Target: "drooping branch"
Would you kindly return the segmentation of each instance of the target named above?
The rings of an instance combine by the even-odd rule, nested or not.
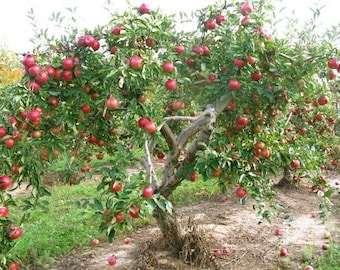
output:
[[[160,130],[160,131],[165,139],[168,145],[169,149],[173,149],[177,147],[177,144],[175,136],[170,128],[166,122],[164,122]]]

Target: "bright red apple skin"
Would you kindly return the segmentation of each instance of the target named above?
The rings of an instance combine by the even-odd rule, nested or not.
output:
[[[12,184],[12,180],[11,177],[8,176],[8,175],[4,175],[0,177],[0,189],[4,190],[9,188]]]
[[[144,3],[143,2],[139,8],[139,12],[142,14],[145,14],[150,12],[150,8]]]
[[[237,80],[232,79],[228,84],[229,88],[235,90],[239,90],[241,86],[240,82]]]
[[[242,15],[247,15],[253,12],[253,8],[252,4],[248,2],[244,2],[241,6],[240,10],[241,10]]]
[[[29,54],[25,55],[25,56],[22,62],[25,67],[28,68],[32,66],[36,63],[36,59],[34,55],[30,54]]]
[[[141,217],[139,215],[140,207],[136,206],[132,206],[129,212],[129,215],[133,218],[137,218]]]
[[[280,255],[282,256],[286,256],[288,254],[288,250],[286,248],[282,247],[280,250]]]
[[[8,214],[9,210],[7,206],[1,206],[0,209],[0,217],[6,217]]]
[[[320,96],[317,101],[318,104],[322,106],[323,105],[327,104],[329,100],[327,96]]]
[[[129,65],[132,69],[141,69],[143,65],[143,61],[142,57],[138,56],[132,56],[134,57],[130,58]]]
[[[147,186],[143,189],[142,197],[147,198],[153,197],[152,196],[154,191],[152,187],[152,186],[149,185]]]
[[[151,134],[152,133],[156,132],[157,128],[155,124],[151,121],[147,121],[149,122],[145,123],[144,128],[146,132]]]
[[[93,239],[92,242],[93,245],[99,245],[100,243],[101,242],[97,239]]]
[[[174,71],[175,69],[175,67],[173,63],[169,62],[165,62],[162,66],[163,71],[169,73]]]
[[[314,270],[314,268],[312,266],[308,265],[305,267],[305,270]]]
[[[242,188],[238,188],[237,187],[236,192],[237,197],[242,198],[244,198],[247,194],[246,190]]]
[[[109,257],[108,257],[107,261],[109,265],[115,265],[117,261],[116,255],[115,257],[114,255]]]
[[[330,58],[327,63],[328,67],[331,69],[337,69],[338,65],[339,65],[339,61],[335,58]]]
[[[124,239],[124,243],[126,244],[130,244],[132,240],[130,237],[128,237]]]
[[[179,54],[181,54],[185,52],[185,48],[182,44],[178,44],[176,48],[176,52]]]
[[[106,107],[109,109],[115,110],[116,109],[119,107],[119,102],[116,98],[112,97],[111,97],[107,99],[106,102]]]
[[[177,82],[175,80],[171,79],[167,80],[165,84],[165,88],[168,90],[175,90],[177,87]]]
[[[216,28],[217,26],[217,24],[215,20],[211,19],[209,19],[206,23],[205,25],[208,30],[212,30]]]

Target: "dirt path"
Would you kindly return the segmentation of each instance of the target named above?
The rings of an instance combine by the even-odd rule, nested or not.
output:
[[[189,217],[195,220],[205,237],[209,239],[208,243],[212,256],[214,250],[226,246],[230,249],[230,253],[216,256],[216,261],[223,269],[236,270],[246,270],[301,269],[304,262],[309,262],[323,252],[321,246],[331,241],[337,241],[339,237],[339,214],[332,213],[324,220],[314,216],[320,212],[318,205],[319,201],[315,193],[310,193],[309,188],[291,189],[279,188],[277,192],[277,199],[287,207],[285,215],[289,214],[291,218],[287,219],[281,218],[274,219],[271,225],[258,217],[252,207],[252,202],[248,201],[246,205],[241,205],[236,197],[232,194],[225,203],[221,201],[221,196],[205,199],[201,203],[176,209],[183,225],[187,224]],[[88,269],[95,270],[115,269],[192,270],[204,270],[197,267],[191,267],[174,258],[171,254],[158,245],[153,249],[142,252],[148,242],[157,242],[160,238],[159,230],[154,223],[128,235],[133,241],[129,244],[124,244],[124,239],[118,238],[112,244],[102,243],[97,246],[84,247],[60,259],[52,269],[57,270],[61,269],[76,270]],[[114,254],[117,258],[117,263],[114,267],[107,264],[107,258]],[[145,255],[144,261],[150,261],[149,267],[135,264]],[[288,255],[284,257],[280,256],[280,247],[288,248]],[[335,208],[339,207],[339,195],[335,193],[334,198]],[[331,239],[324,238],[325,232],[331,232]],[[282,235],[274,234],[276,227],[282,231]],[[330,181],[340,180],[338,176],[333,176]]]

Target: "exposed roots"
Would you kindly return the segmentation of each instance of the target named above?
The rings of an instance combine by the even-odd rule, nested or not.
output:
[[[146,243],[139,251],[137,264],[139,266],[133,269],[144,270],[187,270],[196,269],[215,270],[224,269],[218,263],[215,256],[212,255],[209,240],[204,232],[198,229],[198,227],[192,219],[189,218],[187,227],[183,236],[183,245],[176,250],[175,251],[174,246],[168,243],[169,239],[165,240],[162,236],[156,237]]]

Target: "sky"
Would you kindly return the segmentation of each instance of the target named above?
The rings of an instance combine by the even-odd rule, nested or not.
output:
[[[17,53],[24,53],[32,50],[32,45],[29,40],[34,36],[33,31],[32,22],[28,17],[28,12],[32,7],[39,27],[44,29],[51,27],[51,23],[49,19],[53,12],[60,12],[65,15],[65,8],[72,8],[76,7],[77,22],[77,26],[81,29],[85,27],[91,29],[96,26],[106,24],[109,20],[109,13],[104,8],[106,0],[11,0],[1,4],[0,29],[0,46]],[[296,16],[301,22],[301,24],[311,16],[310,7],[316,7],[316,3],[325,5],[321,13],[320,21],[324,27],[340,24],[340,19],[339,15],[340,5],[340,0],[285,0],[274,0],[278,7],[284,6],[287,11],[279,13],[282,17],[291,16],[294,11]],[[132,6],[139,7],[142,3],[146,3],[150,8],[155,9],[160,8],[161,11],[170,14],[175,14],[181,11],[188,13],[195,10],[216,2],[216,0],[129,0]],[[113,7],[112,12],[123,10],[127,8],[126,0],[111,0]]]

